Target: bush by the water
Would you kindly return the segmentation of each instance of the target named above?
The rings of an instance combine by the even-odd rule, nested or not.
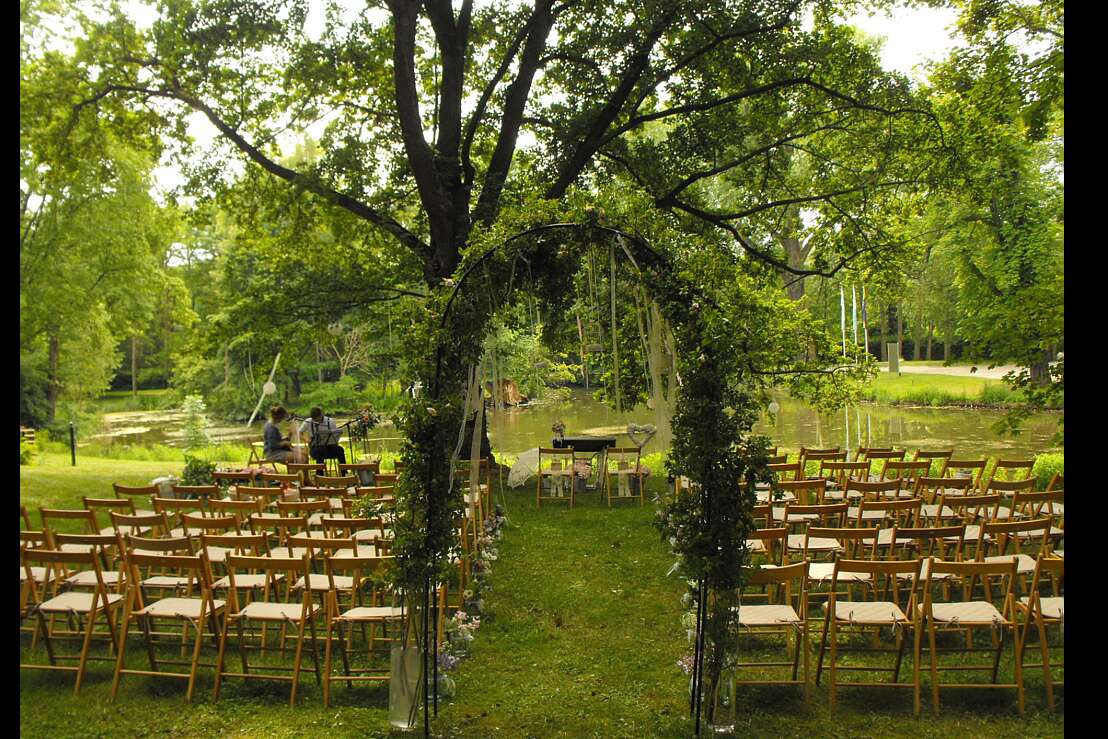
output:
[[[1037,456],[1035,462],[1032,473],[1036,481],[1035,490],[1045,490],[1055,473],[1064,475],[1064,453],[1056,453],[1054,454],[1044,454]]]

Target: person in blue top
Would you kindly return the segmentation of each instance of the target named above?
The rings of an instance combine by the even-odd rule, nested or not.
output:
[[[333,419],[324,415],[321,408],[313,407],[310,412],[310,418],[301,425],[299,430],[301,435],[310,434],[309,448],[313,460],[318,463],[326,459],[338,459],[340,464],[346,464],[345,451],[339,442],[341,438],[341,433]]]
[[[270,419],[265,425],[263,435],[265,460],[285,463],[306,463],[306,457],[301,449],[293,449],[289,437],[282,435],[278,424],[287,419],[288,415],[286,409],[279,405],[273,405],[270,410]]]

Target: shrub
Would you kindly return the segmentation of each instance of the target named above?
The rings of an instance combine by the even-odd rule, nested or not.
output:
[[[209,440],[206,430],[208,425],[208,420],[206,416],[206,407],[202,397],[192,393],[186,397],[182,405],[182,409],[186,416],[184,424],[185,449],[192,450],[208,446]]]
[[[214,479],[212,474],[216,468],[215,463],[185,454],[185,464],[181,479],[183,485],[209,485],[213,483]]]
[[[1036,480],[1035,490],[1045,490],[1055,473],[1064,474],[1064,453],[1057,453],[1055,454],[1044,454],[1037,456],[1035,462],[1032,473]]]
[[[29,465],[33,462],[36,453],[35,446],[29,443],[24,439],[20,439],[20,466]]]

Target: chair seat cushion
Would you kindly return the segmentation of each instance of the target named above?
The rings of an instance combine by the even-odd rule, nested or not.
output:
[[[244,618],[260,620],[284,622],[289,620],[299,621],[303,612],[303,606],[298,603],[273,603],[256,601],[246,605],[237,616]],[[310,606],[309,618],[315,615],[321,610],[317,603]]]
[[[1006,623],[1005,619],[992,603],[985,601],[972,601],[961,603],[932,603],[932,616],[935,621],[950,623],[956,622],[963,625],[991,625],[995,623]]]
[[[819,514],[800,514],[790,513],[788,517],[788,522],[793,523],[810,522],[819,520]],[[783,521],[785,514],[785,508],[772,508],[773,519],[776,521]]]
[[[195,620],[199,618],[203,600],[199,598],[174,598],[164,598],[148,605],[138,613],[155,617],[183,617]],[[214,600],[214,605],[217,612],[221,610],[225,604],[223,600]]]
[[[310,588],[313,592],[330,590],[330,580],[326,575],[313,573],[309,575],[309,584]],[[346,576],[334,575],[334,581],[336,589],[349,589],[353,588],[353,576]],[[293,590],[301,590],[304,586],[304,578],[300,577],[293,586]]]
[[[885,519],[887,514],[882,510],[866,510],[862,516],[862,520],[867,521],[880,521]],[[847,511],[847,518],[850,520],[857,520],[859,516],[860,506],[858,507],[850,507]]]
[[[1064,614],[1064,596],[1058,597],[1040,597],[1039,602],[1043,617],[1050,619],[1062,619]],[[1029,604],[1029,597],[1025,596],[1019,599],[1021,604],[1026,608]]]
[[[835,563],[831,562],[814,562],[809,564],[808,573],[808,579],[811,581],[828,581],[832,580]],[[869,582],[872,578],[871,573],[860,572],[842,572],[839,577],[839,581],[856,582]]]
[[[404,609],[397,607],[370,607],[363,606],[356,607],[342,613],[338,618],[348,621],[375,621],[396,620],[402,618],[404,614]]]
[[[94,593],[72,592],[66,592],[44,602],[40,607],[40,611],[54,613],[66,613],[70,612],[87,613],[91,610]],[[109,607],[113,607],[122,601],[123,596],[118,594],[107,594]],[[97,601],[98,608],[103,608],[103,597]]]
[[[795,610],[790,605],[744,605],[739,610],[739,620],[740,626],[750,627],[767,626],[778,626],[784,624],[800,624],[801,620]]]
[[[884,528],[879,530],[877,538],[877,543],[880,545],[889,545],[893,540],[893,529],[889,528]],[[897,545],[903,545],[911,543],[912,539],[904,537],[899,537],[895,540]]]
[[[235,584],[237,589],[248,589],[265,587],[266,581],[266,575],[262,574],[236,574],[235,579]],[[224,576],[213,583],[213,589],[216,590],[226,589],[230,587],[230,576]],[[283,580],[285,576],[281,573],[274,573],[272,577],[274,582],[279,582]]]
[[[921,506],[921,516],[927,519],[937,519],[935,518],[948,519],[953,518],[957,515],[954,510],[947,506],[943,506],[940,514],[939,504],[925,504]]]
[[[30,569],[35,582],[40,584],[46,582],[47,578],[47,567],[32,566]],[[26,579],[26,572],[25,568],[21,566],[20,569],[20,582],[23,583]]]
[[[904,623],[909,621],[897,603],[891,602],[864,602],[842,601],[836,600],[833,614],[835,619],[842,622],[864,624],[885,624]]]
[[[1008,562],[1015,558],[1017,565],[1017,573],[1022,574],[1026,573],[1029,574],[1034,572],[1037,563],[1035,559],[1028,555],[1024,554],[1017,554],[1013,555],[998,555],[985,557],[985,562]]]
[[[774,503],[793,502],[796,500],[796,496],[790,491],[782,491],[779,497],[773,499]],[[770,501],[771,492],[768,490],[756,490],[756,498],[759,503],[766,503]]]
[[[807,539],[807,547],[808,551],[818,551],[822,552],[833,551],[841,551],[843,548],[841,543],[833,538],[811,537]],[[787,545],[789,549],[799,551],[804,550],[806,535],[802,534],[790,534],[787,538]]]
[[[94,571],[89,570],[80,572],[68,578],[64,581],[69,585],[77,587],[91,587],[97,585],[96,575]],[[117,571],[105,571],[101,573],[105,585],[117,585],[120,581],[120,573]]]
[[[173,576],[154,576],[141,581],[142,587],[157,588],[167,588],[188,587],[190,583],[194,578]]]

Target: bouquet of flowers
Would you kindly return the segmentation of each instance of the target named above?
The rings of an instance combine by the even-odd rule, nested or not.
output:
[[[563,421],[558,420],[553,423],[551,427],[552,432],[556,434],[559,439],[565,438],[564,437],[566,427]]]
[[[367,404],[363,406],[354,422],[350,427],[351,438],[359,440],[367,438],[369,432],[379,424],[381,420],[380,414],[376,412],[371,404]]]

